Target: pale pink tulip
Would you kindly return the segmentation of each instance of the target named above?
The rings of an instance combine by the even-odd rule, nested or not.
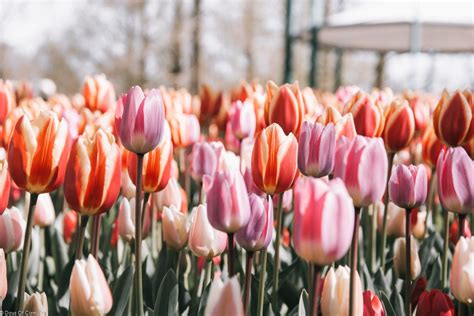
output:
[[[451,270],[450,281],[451,289],[453,294],[456,299],[463,303],[474,307],[474,237],[467,238],[461,237],[456,246],[454,252]]]
[[[128,200],[127,198],[123,198],[120,204],[118,216],[118,233],[125,241],[130,242],[135,238],[135,198]],[[144,218],[143,228],[142,235],[142,239],[147,238],[150,233],[151,225],[150,207],[146,207]]]
[[[185,247],[188,241],[189,229],[189,222],[186,215],[180,212],[176,207],[177,206],[172,205],[172,206],[164,208],[163,213],[162,220],[163,238],[167,246],[177,251],[179,251]]]
[[[241,101],[237,101],[233,103],[229,111],[229,121],[231,129],[234,134],[238,139],[242,139],[248,137],[253,137],[255,132],[256,124],[256,118],[254,106],[251,100],[248,99],[243,102]]]
[[[22,214],[16,207],[9,208],[11,209],[6,209],[2,215],[0,215],[0,248],[3,248],[6,253],[19,250],[23,247],[23,242],[26,226],[26,222]]]
[[[36,293],[31,294],[25,293],[24,303],[23,314],[28,315],[48,315],[48,304],[46,295],[43,291],[43,293],[34,292]],[[75,315],[74,312],[73,315]]]
[[[406,266],[406,238],[396,238],[394,246],[394,256],[393,263],[395,274],[401,279],[405,279],[407,271]],[[420,259],[418,255],[418,251],[417,242],[413,239],[411,239],[410,252],[411,250],[410,279],[414,281],[420,272],[421,268]]]
[[[38,226],[42,228],[46,227],[50,225],[54,222],[55,218],[55,211],[53,202],[49,193],[45,193],[39,195],[35,208],[34,219],[34,225]]]
[[[234,278],[228,279],[225,283],[217,276],[212,283],[211,286],[204,314],[206,316],[219,316],[223,315],[244,316],[244,310],[241,297],[241,290],[237,276],[232,277]]]
[[[0,247],[0,308],[2,307],[2,303],[6,296],[8,288],[7,271],[6,261],[5,256],[4,250]]]

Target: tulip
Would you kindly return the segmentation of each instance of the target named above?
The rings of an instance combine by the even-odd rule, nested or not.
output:
[[[237,277],[233,277],[224,282],[219,278],[215,278],[211,285],[204,313],[205,316],[214,316],[227,315],[244,316],[244,310],[241,298],[240,286]]]
[[[452,244],[456,245],[459,240],[460,236],[459,227],[459,222],[457,221],[453,221],[450,227],[449,233],[449,237]],[[461,235],[467,238],[471,237],[471,232],[468,221],[464,221],[464,228]]]
[[[247,137],[253,137],[256,127],[256,116],[254,106],[250,99],[243,101],[236,101],[232,106],[229,112],[229,119],[230,127],[234,135],[240,140]]]
[[[10,174],[13,181],[21,188],[32,193],[46,193],[56,190],[63,181],[65,172],[70,140],[69,136],[67,123],[63,120],[60,121],[55,113],[50,111],[41,111],[38,117],[30,121],[24,114],[17,122],[10,143],[8,151],[8,157]]]
[[[255,185],[264,192],[271,195],[283,192],[291,188],[297,175],[297,141],[294,134],[286,135],[281,127],[277,124],[272,124],[257,134],[256,139],[252,153],[252,174]]]
[[[14,107],[15,105],[15,97],[10,82],[5,82],[2,80],[0,80],[0,125],[2,125],[5,120],[7,116]]]
[[[336,271],[332,266],[329,270],[324,280],[321,301],[322,316],[342,316],[349,315],[349,292],[350,270],[347,266],[339,266]],[[363,316],[363,296],[361,282],[358,274],[356,271],[356,283],[354,296],[355,300],[355,307],[353,310],[355,316]]]
[[[0,148],[0,215],[2,214],[8,205],[10,194],[11,184],[11,180],[8,169],[8,162],[6,158],[6,155],[3,148]]]
[[[343,183],[340,179],[333,180],[328,183],[320,179],[302,178],[297,181],[295,188],[295,201],[293,235],[295,251],[303,259],[319,266],[327,265],[342,258],[348,250],[351,244],[355,213],[350,197]]]
[[[387,220],[387,236],[400,237],[404,237],[405,235],[406,218],[405,209],[398,207],[394,203],[390,202],[387,207],[388,211]],[[410,214],[410,229],[415,238],[420,239],[424,238],[425,231],[425,227],[426,211],[422,211],[418,209],[413,209]],[[382,228],[384,213],[384,204],[380,201],[374,205],[377,209],[377,227],[381,233]]]
[[[419,93],[414,93],[410,91],[406,91],[403,96],[408,102],[412,110],[414,115],[415,127],[416,131],[423,132],[426,128],[430,119],[430,108],[428,104],[423,100],[423,96],[420,96]]]
[[[264,110],[265,121],[267,125],[275,123],[281,126],[283,132],[287,135],[291,133],[298,135],[302,122],[304,114],[304,106],[302,97],[298,82],[291,84],[285,84],[279,87],[274,82],[269,81],[266,88],[267,92],[265,101]]]
[[[433,289],[430,291],[424,291],[420,296],[418,303],[416,312],[416,316],[430,316],[435,315],[452,316],[456,316],[455,312],[454,305],[452,301],[447,294],[438,289]]]
[[[433,126],[430,124],[426,129],[423,135],[422,142],[422,151],[423,161],[431,167],[435,167],[439,156],[441,152],[446,149],[445,144],[440,141],[435,134]]]
[[[207,175],[212,176],[218,168],[221,161],[221,156],[225,149],[221,142],[201,142],[194,144],[193,149],[191,155],[191,175],[195,181],[202,181],[202,176]]]
[[[372,291],[368,290],[363,293],[364,308],[363,306],[363,315],[366,316],[385,316],[385,311],[383,306],[380,300],[377,295],[375,295]]]
[[[450,280],[450,284],[453,295],[459,302],[470,305],[472,308],[474,305],[474,237],[465,238],[461,237],[455,247],[451,269]]]
[[[48,315],[48,303],[46,295],[43,291],[43,293],[34,292],[36,293],[34,293],[30,295],[27,293],[24,294],[25,307],[22,311],[23,314],[28,315]]]
[[[63,237],[66,243],[69,244],[71,243],[73,234],[77,233],[76,232],[78,217],[77,212],[70,210],[72,211],[69,211],[65,212],[63,219]]]
[[[178,182],[175,178],[171,178],[168,183],[166,187],[161,191],[157,192],[152,195],[152,204],[155,209],[159,212],[163,211],[164,207],[170,207],[173,205],[178,209],[183,210],[181,211],[187,210],[187,206],[186,195],[183,196],[181,187]]]
[[[71,208],[83,215],[92,215],[101,214],[109,210],[116,200],[120,190],[121,164],[121,159],[120,150],[111,134],[99,130],[91,140],[81,135],[74,143],[68,163],[68,168],[66,174],[66,179],[64,185],[64,192],[66,200]]]
[[[122,102],[118,102],[115,115],[115,127],[120,137],[121,142],[126,149],[137,154],[144,154],[153,150],[160,143],[164,133],[165,117],[163,102],[159,90],[153,89],[145,95],[140,87],[134,86],[129,90],[127,94],[121,97]]]
[[[291,212],[293,209],[293,190],[289,190],[282,193],[281,194],[283,195],[282,200],[282,204],[281,206],[283,211],[289,213],[287,212]],[[273,203],[275,204],[279,203],[280,198],[280,194],[278,194],[273,196]]]
[[[382,134],[387,152],[397,152],[409,145],[415,134],[415,121],[413,112],[406,100],[396,99],[385,109],[384,117],[385,123],[384,129]]]
[[[329,107],[326,107],[321,115],[317,117],[316,122],[325,125],[329,125],[327,124],[332,123],[334,126],[342,117],[340,113],[336,108],[332,106],[327,106]]]
[[[163,238],[166,243],[166,245],[177,251],[182,250],[186,245],[188,241],[189,227],[189,223],[186,216],[182,213],[173,205],[170,207],[165,207],[163,213],[162,224],[163,234]]]
[[[70,306],[72,314],[77,316],[86,315],[104,315],[110,311],[112,307],[112,295],[105,277],[100,267],[95,258],[91,255],[86,259],[76,260],[76,261],[72,270],[70,282],[70,293],[71,299]]]
[[[474,122],[472,119],[472,113],[474,106],[471,93],[466,90],[464,93],[458,90],[450,96],[446,90],[443,93],[433,114],[433,123],[435,132],[439,139],[449,146],[454,147],[461,145],[470,139],[472,135],[472,126]]]
[[[346,105],[345,108],[344,113],[352,113],[357,133],[357,134],[368,137],[379,137],[382,133],[384,126],[384,120],[382,107],[380,106],[379,102],[375,101],[369,94],[359,91],[358,91]]]
[[[115,107],[115,92],[113,86],[111,82],[107,80],[106,76],[102,74],[103,75],[97,75],[93,77],[87,76],[85,79],[83,87],[83,94],[85,101],[86,107],[93,111],[99,110],[97,111],[105,112]]]
[[[7,268],[6,260],[4,251],[1,247],[0,250],[0,308],[1,308],[3,300],[5,299],[8,289]]]
[[[22,248],[26,226],[26,223],[21,212],[15,207],[11,207],[13,208],[6,209],[2,215],[0,215],[0,247],[7,253],[14,251],[20,250]]]
[[[227,238],[226,234],[213,228],[209,221],[207,211],[205,205],[199,205],[193,209],[192,215],[191,213],[192,222],[189,233],[189,248],[196,256],[211,259],[221,254],[225,250]]]
[[[351,140],[355,138],[357,134],[353,117],[351,113],[347,113],[338,120],[335,122],[336,138],[338,139],[343,136],[346,137]]]
[[[219,112],[224,103],[227,102],[228,96],[221,92],[217,92],[215,91],[207,85],[203,85],[200,89],[200,113],[199,118],[201,122],[205,122],[215,117]]]
[[[305,175],[319,178],[320,177],[325,176],[331,173],[334,167],[336,143],[336,139],[334,126],[330,123],[326,127],[318,123],[311,123],[304,121],[299,138],[298,149],[298,169]]]
[[[412,209],[420,206],[425,202],[427,194],[427,181],[428,183],[425,167],[421,165],[416,166],[412,165],[408,166],[402,165],[398,165],[393,168],[389,183],[389,194],[392,201],[398,206],[407,209]]]
[[[44,228],[51,225],[55,219],[55,211],[53,202],[49,193],[40,194],[37,201],[35,208],[34,219],[34,225],[41,227],[39,228]],[[29,198],[26,199],[29,200]]]
[[[118,230],[119,235],[127,242],[131,242],[135,237],[135,215],[135,198],[129,199],[123,198],[120,204],[119,209],[117,220]],[[144,220],[142,230],[142,237],[143,239],[147,238],[150,232],[151,224],[151,220],[152,220],[149,208],[148,207],[145,212]]]
[[[136,191],[136,187],[130,178],[128,171],[128,164],[129,156],[133,155],[133,154],[129,152],[129,151],[122,147],[121,148],[121,156],[122,154],[121,164],[122,168],[121,173],[121,195],[129,199],[135,197]]]
[[[422,277],[419,277],[414,283],[411,300],[412,309],[415,309],[419,301],[420,296],[424,293],[428,282],[426,278]]]
[[[200,136],[200,126],[197,117],[191,114],[175,114],[169,121],[170,126],[171,130],[171,136],[174,146],[178,148],[188,147],[188,146],[192,145],[198,141]]]
[[[395,272],[398,277],[402,279],[406,277],[406,248],[405,250],[406,240],[403,238],[397,238],[394,245],[394,262],[393,264]],[[411,266],[408,277],[409,275],[410,280],[415,280],[419,274],[421,270],[420,260],[418,254],[418,249],[417,244],[415,240],[411,239],[410,242],[411,246],[410,247],[410,266]]]

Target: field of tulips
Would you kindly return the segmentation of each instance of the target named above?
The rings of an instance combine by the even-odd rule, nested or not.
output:
[[[205,84],[196,96],[183,89],[160,88],[144,90],[136,85],[119,97],[104,75],[85,78],[81,94],[35,96],[27,82],[0,81],[0,305],[7,315],[109,315],[312,315],[461,316],[474,314],[474,212],[474,103],[472,90],[443,91],[439,96],[417,91],[395,94],[389,89],[366,92],[354,86],[340,87],[334,94],[291,85],[243,83],[231,91],[216,91]]]

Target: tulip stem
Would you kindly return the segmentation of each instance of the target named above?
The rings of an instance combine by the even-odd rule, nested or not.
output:
[[[405,228],[405,236],[406,240],[405,245],[405,298],[406,316],[412,316],[411,309],[411,232],[410,230],[411,226],[410,217],[411,209],[406,209]]]
[[[37,287],[39,292],[43,292],[44,269],[44,263],[46,255],[45,252],[46,252],[45,245],[45,230],[44,228],[40,228],[40,256],[38,272],[38,278]]]
[[[263,314],[263,308],[265,296],[266,271],[267,261],[267,249],[263,249],[260,253],[261,264],[259,285],[258,300],[257,316],[262,316]]]
[[[93,221],[92,226],[93,224],[93,229],[91,241],[91,253],[94,257],[94,258],[98,259],[98,255],[100,235],[100,229],[102,216],[101,214],[97,214],[93,216]]]
[[[158,235],[157,231],[158,227],[157,222],[157,211],[156,207],[152,207],[151,210],[151,218],[152,216],[151,225],[151,239],[152,237],[151,244],[151,248],[152,258],[155,259],[158,257],[158,253],[157,248],[158,247],[157,242]]]
[[[424,225],[424,232],[423,236],[425,236],[427,232],[428,226],[428,219],[431,211],[432,221],[434,226],[435,222],[435,213],[433,209],[434,200],[436,183],[436,169],[432,167],[432,173],[430,183],[428,198],[427,207],[427,212]]]
[[[205,265],[205,275],[201,292],[201,296],[204,291],[207,285],[210,283],[211,279],[211,275],[213,262],[211,258],[210,260],[206,260]]]
[[[465,226],[466,214],[458,214],[459,226],[459,240],[462,237],[464,237],[464,230]]]
[[[443,209],[444,215],[444,242],[443,246],[442,263],[442,284],[443,288],[448,286],[447,285],[448,265],[448,259],[449,237],[449,213],[447,210]]]
[[[143,164],[143,154],[136,154],[137,156],[136,188],[135,213],[135,280],[135,289],[136,303],[135,305],[137,309],[135,315],[142,316],[143,312],[142,272],[141,255],[142,230],[141,211],[142,178]]]
[[[376,260],[376,249],[377,227],[377,209],[375,205],[372,205],[371,208],[372,208],[372,212],[370,220],[371,221],[370,228],[370,250],[369,269],[370,273],[374,273],[375,272]]]
[[[351,248],[350,259],[350,284],[349,307],[349,315],[353,315],[354,308],[354,304],[355,282],[357,268],[358,248],[359,231],[360,219],[360,215],[361,207],[355,207],[355,217],[352,242]]]
[[[278,304],[278,297],[279,279],[280,257],[279,259],[280,252],[280,248],[282,228],[282,212],[283,192],[279,193],[279,198],[276,216],[277,218],[277,226],[276,231],[277,235],[276,236],[274,248],[275,254],[274,259],[273,282],[273,291],[272,295],[274,311],[275,315],[279,313]]]
[[[385,252],[387,236],[387,230],[388,212],[389,196],[388,192],[389,180],[392,170],[394,157],[394,153],[389,153],[388,156],[388,174],[385,193],[384,198],[384,213],[382,227],[382,239],[380,248],[381,266],[382,271],[385,272]]]
[[[246,315],[249,315],[249,307],[250,297],[251,277],[252,267],[254,252],[247,252],[246,264],[246,268],[245,272],[246,274],[245,278],[244,293],[244,311]]]
[[[78,220],[79,223],[80,221],[80,227],[78,231],[78,235],[76,241],[76,260],[78,260],[82,259],[84,240],[85,236],[85,232],[89,218],[89,216],[85,215],[81,215]]]
[[[308,281],[309,292],[308,296],[309,304],[309,311],[308,315],[313,316],[317,316],[319,312],[319,295],[320,297],[319,288],[320,288],[319,284],[321,280],[321,275],[322,267],[310,263],[309,268],[312,273],[308,273],[310,278]]]
[[[230,279],[235,274],[234,263],[234,254],[235,244],[234,237],[234,233],[228,233],[228,274]]]
[[[28,210],[27,223],[23,248],[23,254],[21,262],[21,266],[19,283],[18,287],[17,298],[16,310],[20,312],[23,310],[26,281],[28,266],[28,262],[31,244],[31,236],[34,219],[35,208],[38,197],[38,193],[31,193]]]

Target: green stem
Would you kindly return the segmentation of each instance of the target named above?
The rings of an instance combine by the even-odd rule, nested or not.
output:
[[[266,277],[267,255],[267,249],[263,249],[262,251],[261,249],[261,262],[260,277],[259,288],[258,297],[258,301],[257,316],[263,316],[263,308],[265,297],[265,289]]]
[[[410,217],[411,209],[406,209],[405,230],[405,239],[406,237],[405,244],[405,298],[406,316],[412,316],[411,309],[411,232],[410,230],[411,226]]]
[[[372,274],[373,273],[375,272],[376,260],[376,248],[377,226],[377,209],[374,204],[373,206],[372,204],[372,212],[370,229],[370,249],[369,256],[370,254],[369,265],[369,270]]]
[[[426,235],[428,227],[428,219],[430,215],[431,211],[433,226],[435,222],[435,217],[434,219],[435,214],[433,211],[434,200],[436,184],[436,169],[432,167],[432,173],[430,183],[428,198],[427,207],[427,212],[424,225],[424,236]]]
[[[381,266],[382,271],[385,272],[385,252],[387,236],[387,228],[388,212],[389,196],[388,192],[389,178],[390,178],[393,164],[394,157],[394,153],[389,153],[388,156],[388,174],[385,193],[384,198],[384,213],[382,227],[382,239],[380,248]]]
[[[350,280],[350,284],[349,307],[349,315],[353,315],[354,305],[353,307],[355,288],[355,283],[357,267],[358,251],[359,228],[360,222],[360,207],[355,207],[355,218],[354,223],[352,243],[351,247]]]
[[[449,213],[447,210],[443,209],[444,215],[444,241],[443,245],[442,262],[442,286],[443,288],[447,287],[448,264],[448,260],[449,238]]]
[[[254,252],[247,252],[245,276],[244,293],[244,311],[246,315],[249,315],[249,311],[250,293],[251,281],[252,265]]]
[[[309,264],[312,271],[310,274],[311,278],[308,280],[309,292],[309,316],[317,316],[319,312],[319,295],[320,297],[319,288],[320,288],[319,284],[321,281],[321,275],[322,267],[313,264]]]
[[[211,278],[211,274],[213,262],[212,260],[207,260],[205,270],[205,275],[202,288],[201,294],[201,296],[204,291],[206,287],[210,282]]]
[[[45,265],[44,263],[45,259],[45,229],[41,228],[40,229],[40,256],[38,274],[38,278],[37,287],[39,292],[42,292],[43,290],[44,271]]]
[[[273,282],[273,290],[272,295],[274,311],[277,315],[279,311],[278,306],[278,298],[279,280],[280,258],[280,246],[281,242],[282,224],[282,213],[283,191],[279,195],[278,205],[276,214],[277,220],[276,236],[274,248],[275,254],[274,259]]]
[[[228,258],[228,272],[229,278],[233,277],[235,273],[234,262],[235,254],[234,256],[235,244],[234,237],[234,233],[228,233]]]
[[[151,223],[151,239],[152,237],[151,244],[151,250],[152,258],[155,259],[158,257],[158,248],[157,250],[158,245],[157,240],[158,236],[157,227],[157,210],[154,206],[151,209],[152,214]]]
[[[76,241],[76,260],[78,260],[82,259],[83,249],[84,244],[85,232],[89,218],[90,217],[86,215],[82,215],[78,218],[78,222],[80,222],[80,227]]]
[[[91,241],[91,253],[94,257],[94,258],[98,259],[98,255],[100,236],[100,228],[101,224],[102,214],[97,214],[93,216],[93,224],[92,222],[93,229]]]
[[[135,315],[141,316],[144,314],[143,309],[143,289],[141,252],[142,234],[142,229],[141,212],[142,206],[141,202],[142,186],[143,154],[136,154],[137,156],[136,188],[135,221],[135,285],[136,307],[136,311]]]

